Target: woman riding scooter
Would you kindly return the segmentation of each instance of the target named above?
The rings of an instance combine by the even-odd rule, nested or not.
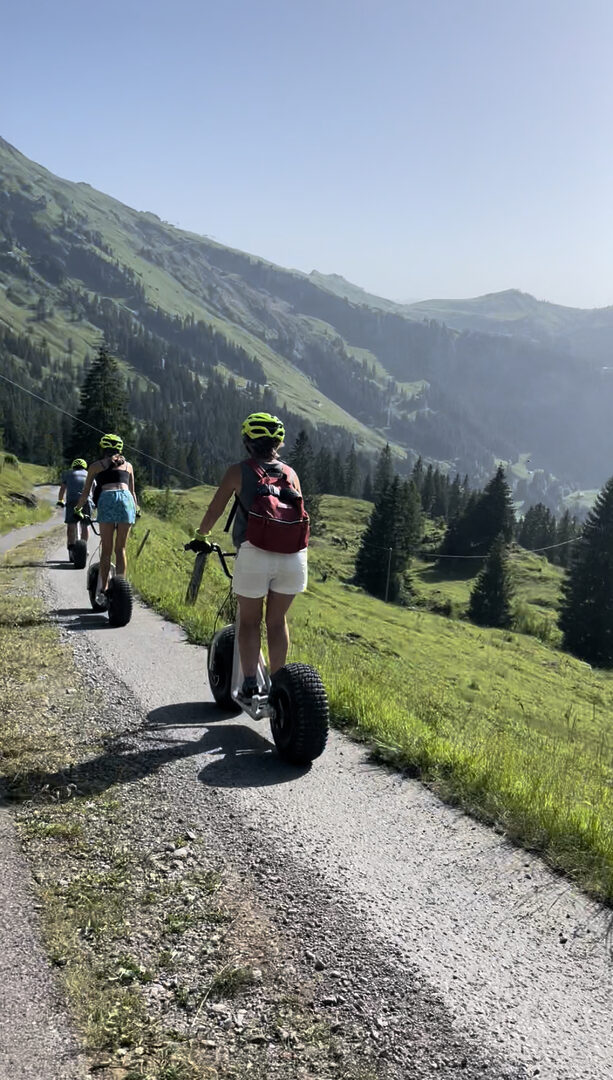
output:
[[[90,466],[84,488],[75,508],[75,514],[84,509],[94,481],[96,485],[97,522],[100,531],[101,549],[98,589],[96,599],[102,604],[107,589],[114,545],[116,574],[125,578],[127,567],[126,545],[130,529],[134,523],[138,512],[135,493],[133,466],[122,456],[123,440],[115,434],[105,434],[100,441],[101,459]]]
[[[88,524],[75,515],[74,510],[86,484],[87,476],[87,462],[83,459],[77,458],[72,461],[70,469],[63,473],[56,506],[65,508],[65,515],[64,520],[67,526],[67,545],[70,562],[73,560],[73,551],[75,543],[79,539],[87,543],[89,535],[89,529]],[[91,514],[92,504],[90,500],[88,506]]]

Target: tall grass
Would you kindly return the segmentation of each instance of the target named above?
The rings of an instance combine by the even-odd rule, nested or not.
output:
[[[444,797],[486,821],[499,824],[512,839],[540,853],[595,896],[613,903],[613,757],[608,728],[613,709],[613,679],[591,670],[531,636],[479,628],[424,611],[406,611],[371,599],[345,582],[318,573],[333,564],[336,553],[331,542],[319,540],[312,549],[310,592],[296,601],[291,613],[292,657],[318,666],[329,694],[333,723],[370,745],[379,757],[420,777]],[[132,558],[129,574],[146,601],[168,617],[182,624],[193,642],[207,643],[227,590],[227,581],[210,559],[198,604],[191,609],[183,599],[194,558],[182,552],[187,526],[146,515],[151,538],[137,562]]]

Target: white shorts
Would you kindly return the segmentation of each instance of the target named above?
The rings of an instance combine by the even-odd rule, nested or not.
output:
[[[246,541],[240,546],[235,565],[233,583],[233,590],[235,594],[249,598],[265,597],[269,591],[289,595],[295,595],[305,591],[307,586],[307,549],[291,554],[280,554],[263,550]]]

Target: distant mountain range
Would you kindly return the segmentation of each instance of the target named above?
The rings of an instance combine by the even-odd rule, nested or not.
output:
[[[76,366],[93,351],[103,330],[118,350],[130,331],[170,358],[154,365],[145,352],[132,349],[123,359],[139,384],[165,397],[166,383],[182,367],[235,380],[237,387],[263,387],[276,408],[298,414],[321,432],[346,431],[362,453],[373,453],[388,440],[393,445],[399,466],[409,468],[418,453],[479,480],[491,473],[496,460],[531,462],[524,480],[540,469],[564,488],[598,486],[613,470],[613,308],[585,311],[542,302],[515,289],[470,300],[435,300],[403,305],[373,295],[337,275],[295,272],[165,223],[152,213],[136,211],[84,184],[60,179],[0,139],[0,326],[47,346],[50,370],[69,359]],[[28,358],[14,353],[14,363],[31,375]],[[192,437],[184,414],[181,437]]]

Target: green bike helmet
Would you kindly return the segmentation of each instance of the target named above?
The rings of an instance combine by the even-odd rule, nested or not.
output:
[[[250,441],[254,441],[262,438],[270,438],[276,440],[283,440],[285,435],[285,430],[282,422],[279,418],[268,413],[261,412],[250,414],[243,422],[241,430],[242,437]]]
[[[110,450],[117,453],[121,453],[123,449],[123,440],[118,436],[114,434],[104,434],[100,441],[100,448],[103,449]]]
[[[83,459],[79,458],[75,458],[71,465],[71,469],[83,469],[87,470],[88,466],[87,467],[87,462]]]

